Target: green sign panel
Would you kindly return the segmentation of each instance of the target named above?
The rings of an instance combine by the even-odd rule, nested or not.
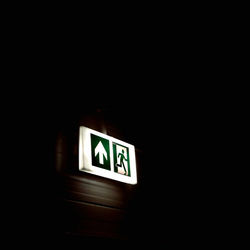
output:
[[[92,134],[91,135],[91,143],[92,161],[92,165],[98,167],[108,170],[112,169],[111,168],[110,163],[109,141],[108,140],[99,136]]]
[[[130,166],[129,153],[129,149],[125,146],[115,143],[113,143],[113,147],[114,165],[114,170],[117,174],[118,173],[129,176],[131,175],[130,172]]]

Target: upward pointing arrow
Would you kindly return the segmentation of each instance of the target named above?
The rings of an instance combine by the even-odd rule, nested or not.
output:
[[[101,144],[101,140],[96,147],[95,150],[95,155],[96,157],[99,152],[99,162],[100,164],[104,164],[104,156],[107,160],[107,153],[102,143]]]

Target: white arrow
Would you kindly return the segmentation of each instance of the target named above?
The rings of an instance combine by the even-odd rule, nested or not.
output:
[[[101,144],[101,140],[96,147],[95,150],[95,155],[96,157],[99,152],[99,162],[100,164],[104,164],[104,160],[103,158],[104,156],[107,160],[107,153],[102,143]]]

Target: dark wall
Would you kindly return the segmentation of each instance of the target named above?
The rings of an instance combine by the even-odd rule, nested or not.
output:
[[[205,124],[210,120],[199,115],[206,110],[195,109],[195,105],[185,105],[177,99],[166,100],[153,102],[153,96],[147,100],[138,98],[130,105],[116,105],[112,103],[104,103],[90,104],[86,102],[72,102],[68,104],[70,100],[66,98],[57,99],[53,105],[26,113],[27,117],[20,113],[20,117],[15,117],[14,130],[18,136],[15,139],[16,153],[15,157],[16,163],[12,169],[10,187],[13,183],[13,192],[8,197],[12,204],[12,208],[10,228],[15,228],[14,235],[21,235],[23,239],[37,239],[37,242],[46,242],[50,239],[57,244],[74,244],[74,242],[111,245],[137,243],[169,244],[197,243],[197,239],[206,239],[214,234],[213,215],[217,208],[210,202],[211,198],[209,194],[212,185],[208,180],[211,175],[211,166],[208,152],[211,150],[209,146],[203,147],[207,132]],[[138,177],[138,185],[129,185],[78,171],[78,136],[80,124],[135,145]],[[126,117],[119,115],[122,109],[126,111]],[[20,122],[25,119],[24,125]]]
[[[163,108],[151,105],[129,107],[125,105],[95,105],[86,106],[74,113],[70,113],[68,117],[63,114],[55,130],[55,174],[56,178],[55,193],[56,204],[57,208],[55,212],[58,222],[57,232],[64,239],[75,239],[99,242],[107,241],[128,243],[133,242],[141,243],[145,241],[149,243],[163,242],[167,244],[189,242],[195,241],[206,236],[200,232],[210,215],[204,213],[206,206],[209,206],[204,199],[207,189],[203,189],[206,178],[203,171],[206,167],[206,159],[203,159],[197,150],[197,141],[192,131],[196,130],[191,111],[183,109]],[[135,145],[138,176],[138,185],[129,185],[78,171],[78,150],[79,128],[80,124],[86,126]],[[127,110],[129,116],[124,118],[119,115],[121,110]],[[203,169],[199,168],[202,159]]]
[[[74,113],[66,114],[62,114],[56,120],[56,125],[54,131],[54,167],[55,171],[52,185],[54,190],[54,199],[52,198],[55,205],[54,213],[56,219],[55,232],[58,236],[64,240],[72,240],[100,242],[107,241],[126,243],[138,237],[134,227],[139,227],[136,213],[140,213],[137,207],[140,196],[140,189],[143,184],[142,172],[143,164],[143,148],[142,133],[137,129],[138,125],[133,123],[134,115],[131,121],[128,116],[123,119],[119,115],[119,109],[109,105],[100,105],[88,107],[87,105],[80,110]],[[106,134],[125,141],[135,145],[136,151],[136,158],[138,177],[138,185],[131,185],[78,171],[78,156],[79,126],[83,125]]]

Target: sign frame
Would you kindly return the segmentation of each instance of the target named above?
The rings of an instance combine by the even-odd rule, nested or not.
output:
[[[136,158],[135,157],[135,149],[134,145],[128,143],[115,138],[84,126],[80,126],[79,131],[79,170],[85,172],[96,175],[104,177],[110,179],[122,182],[129,184],[137,184]],[[103,155],[99,155],[95,152],[93,152],[93,146],[91,140],[91,135],[93,135],[96,137],[100,137],[104,140],[109,140],[109,157],[110,169],[101,168],[100,166],[94,166],[92,161],[93,153],[95,153],[95,157],[102,157],[99,161],[103,163],[106,158],[108,161],[108,155],[102,150],[99,154],[103,152]],[[130,176],[116,172],[115,171],[114,160],[114,154],[113,149],[114,145],[122,146],[127,149],[127,156],[129,156],[129,161],[127,166],[129,166],[129,172]],[[101,150],[103,145],[99,145],[99,147]]]

